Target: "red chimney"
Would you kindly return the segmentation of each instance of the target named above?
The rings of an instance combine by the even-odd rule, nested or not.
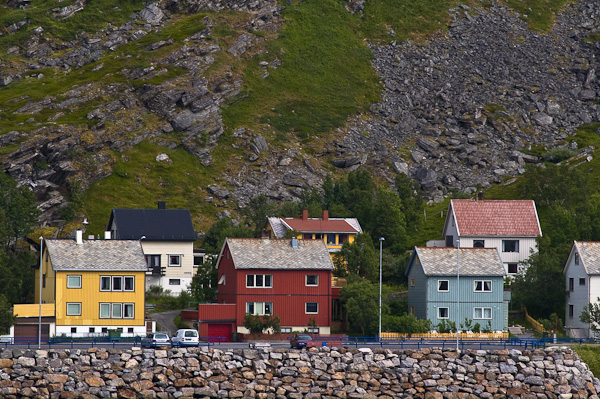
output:
[[[323,215],[322,219],[325,221],[329,220],[328,219],[328,210],[323,210]]]
[[[306,209],[302,211],[302,220],[308,220],[308,210]]]

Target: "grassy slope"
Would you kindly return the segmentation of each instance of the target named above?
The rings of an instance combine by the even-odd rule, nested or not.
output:
[[[582,346],[574,346],[573,348],[579,355],[583,361],[587,364],[594,375],[596,377],[600,376],[600,347],[596,346],[589,346],[586,345]]]
[[[231,150],[230,130],[242,126],[276,133],[273,137],[285,146],[294,135],[300,138],[323,136],[344,123],[348,116],[363,111],[379,97],[378,79],[369,65],[371,54],[364,39],[382,42],[422,37],[440,29],[445,29],[449,8],[458,6],[459,0],[374,0],[366,3],[364,17],[348,14],[340,0],[304,0],[285,7],[286,24],[276,40],[267,40],[268,52],[233,66],[235,71],[245,71],[245,94],[224,108],[223,115],[228,130],[214,155],[215,163],[209,168],[200,166],[196,160],[180,149],[170,150],[144,142],[126,154],[129,162],[119,161],[114,175],[93,186],[85,196],[83,212],[92,220],[91,232],[98,233],[103,231],[111,207],[154,207],[157,200],[166,200],[170,206],[186,207],[192,209],[198,228],[204,228],[214,220],[215,206],[202,202],[207,195],[203,189],[217,180],[225,168],[235,163],[239,154]],[[123,68],[144,67],[153,62],[160,67],[160,56],[182,44],[184,38],[203,28],[201,20],[204,15],[175,15],[172,23],[160,32],[150,34],[107,55],[100,61],[105,67],[94,72],[95,63],[67,74],[50,69],[45,70],[43,79],[29,78],[0,89],[0,134],[17,128],[23,132],[34,127],[27,124],[17,126],[31,116],[14,114],[14,110],[30,101],[36,101],[51,95],[60,100],[68,88],[90,81],[138,85],[144,82],[129,82],[119,73]],[[15,34],[0,36],[0,49],[23,43],[28,36],[27,30],[42,26],[45,32],[61,40],[69,40],[82,31],[93,32],[111,22],[113,26],[125,23],[133,12],[143,7],[140,1],[98,0],[88,1],[85,11],[77,14],[65,21],[58,22],[48,17],[54,7],[63,7],[70,3],[53,0],[38,0],[28,11],[0,9],[0,27],[29,18],[32,23]],[[505,0],[506,4],[516,9],[533,29],[543,31],[548,29],[555,14],[567,0]],[[437,204],[427,209],[428,219],[418,237],[438,237],[446,204]],[[217,40],[224,44],[230,43],[239,33],[227,25],[233,14],[221,13],[213,16],[220,23],[212,29]],[[79,124],[89,123],[84,116],[101,100],[95,100],[75,108],[56,122]],[[278,57],[283,63],[278,69],[270,68],[268,79],[260,77],[259,61],[271,61]],[[173,38],[174,44],[154,52],[145,51],[146,44]],[[512,186],[491,191],[490,197],[510,198]],[[175,161],[172,165],[156,164],[155,155],[165,152]],[[167,74],[157,77],[153,83],[181,75],[185,72],[171,68]],[[215,73],[232,59],[219,59],[208,73]],[[35,115],[36,122],[44,122],[51,113]],[[17,99],[23,93],[27,93],[29,99]],[[19,62],[18,58],[9,56],[8,61]],[[5,153],[14,148],[3,148],[0,152]],[[304,145],[308,148],[312,144],[305,139]]]

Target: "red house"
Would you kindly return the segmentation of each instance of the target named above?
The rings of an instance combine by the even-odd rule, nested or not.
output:
[[[243,326],[246,313],[258,315],[279,315],[282,334],[306,329],[315,334],[330,334],[332,314],[332,271],[334,267],[325,243],[320,240],[276,239],[227,238],[217,261],[218,273],[218,304],[199,304],[198,320],[200,336],[229,336],[233,332],[245,334],[250,332]]]

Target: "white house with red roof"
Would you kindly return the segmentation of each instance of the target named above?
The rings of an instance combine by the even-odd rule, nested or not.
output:
[[[528,258],[533,253],[537,251],[536,238],[542,234],[534,200],[491,200],[453,199],[450,203],[443,231],[444,240],[428,242],[428,246],[433,247],[439,246],[468,248],[470,247],[497,248],[507,275],[513,275],[519,272],[520,263]]]
[[[269,217],[265,229],[272,238],[284,238],[288,233],[293,231],[299,233],[297,239],[315,239],[325,241],[330,254],[337,252],[342,246],[345,241],[352,243],[356,235],[363,232],[361,226],[356,218],[330,218],[327,209],[323,211],[322,218],[308,218],[308,210],[303,210],[301,218],[289,218]]]

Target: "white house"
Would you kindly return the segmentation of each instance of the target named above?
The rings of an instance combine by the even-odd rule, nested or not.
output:
[[[589,325],[580,321],[580,315],[583,310],[588,304],[597,302],[600,295],[600,242],[590,242],[574,241],[571,251],[564,268],[566,291],[565,329],[569,336],[579,338],[585,338],[595,336]]]
[[[195,272],[194,261],[195,256],[193,245],[197,238],[189,210],[185,209],[166,209],[164,202],[158,202],[158,209],[113,209],[111,215],[108,226],[112,239],[123,240],[140,240],[149,270],[146,279],[146,288],[157,285],[170,292],[174,295],[178,295],[190,285]]]
[[[519,273],[519,264],[537,251],[536,238],[542,234],[534,200],[484,200],[480,198],[478,200],[468,199],[451,199],[443,231],[444,240],[429,241],[426,246],[433,247],[456,247],[458,239],[462,248],[472,247],[497,248],[504,266],[506,275],[513,275]]]

